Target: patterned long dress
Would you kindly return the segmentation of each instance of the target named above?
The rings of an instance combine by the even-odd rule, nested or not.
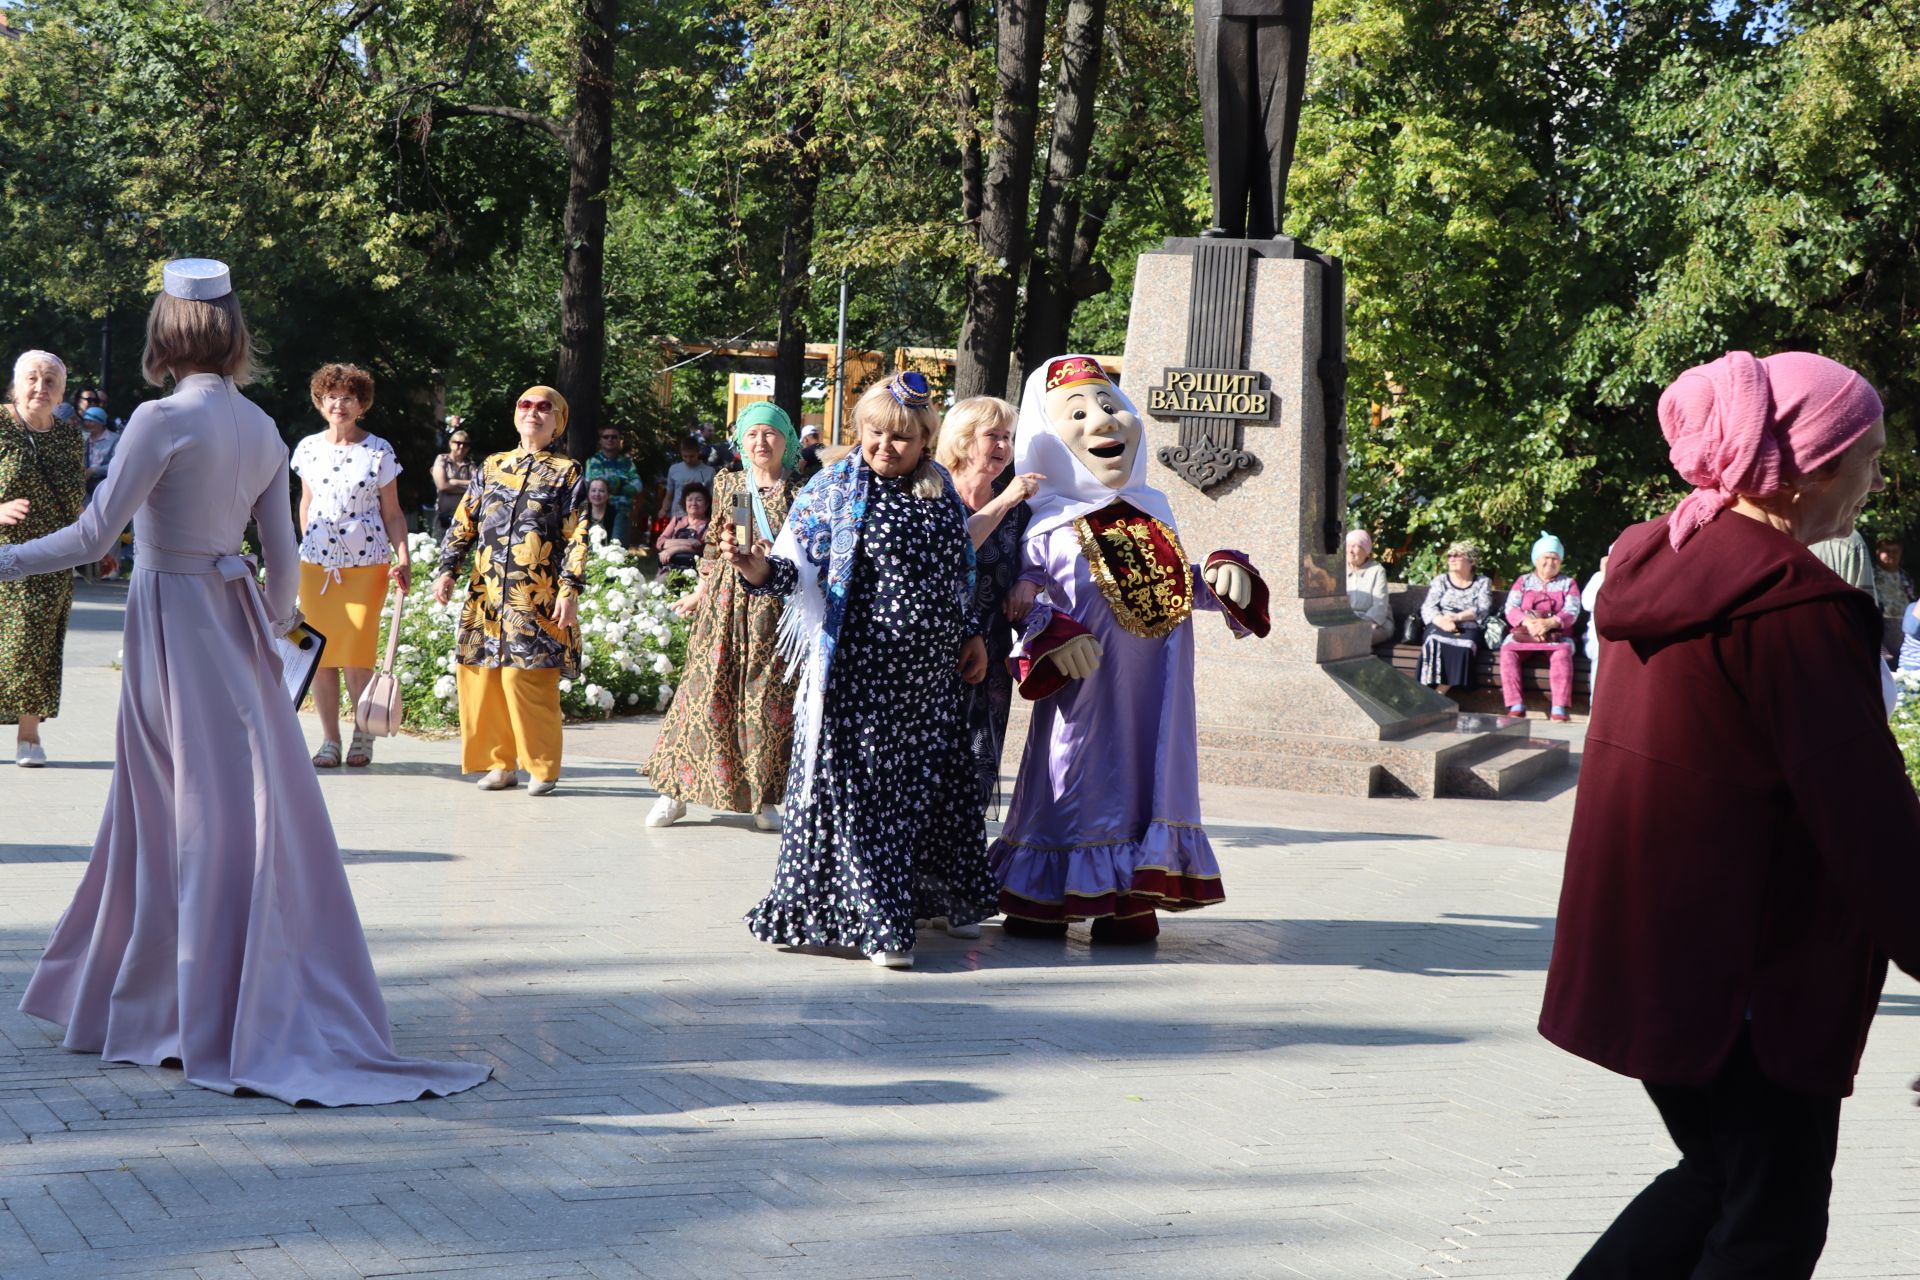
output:
[[[980,684],[962,686],[970,751],[976,766],[982,809],[993,803],[1013,697],[1013,679],[1008,663],[1015,639],[1014,626],[1004,617],[1003,606],[1022,570],[1022,546],[1031,511],[1024,502],[1006,515],[976,551],[975,605],[985,632],[988,660],[987,676]]]
[[[908,482],[875,477],[871,483],[853,582],[827,685],[812,794],[805,804],[789,805],[773,889],[746,917],[754,937],[773,944],[850,946],[867,954],[913,949],[916,918],[946,917],[954,924],[976,923],[996,912],[997,889],[984,858],[984,815],[976,800],[975,774],[967,749],[957,660],[964,641],[979,630],[965,587],[967,533],[960,503],[913,497]],[[799,570],[782,557],[772,557],[773,579],[759,591],[785,595],[793,591]],[[796,750],[788,790],[797,794],[804,763]]]
[[[701,566],[706,595],[692,621],[684,669],[659,740],[644,770],[659,792],[718,810],[753,813],[784,798],[794,730],[792,677],[776,654],[782,600],[749,593],[718,552],[719,523],[712,523]],[[791,476],[761,493],[770,526],[776,530],[784,523],[798,484]],[[727,514],[745,485],[745,473],[728,471],[717,476],[712,509]]]
[[[72,572],[64,570],[0,584],[0,724],[17,724],[22,714],[48,719],[58,714],[61,699],[63,654],[73,598]],[[10,407],[0,407],[0,503],[26,497],[31,505],[25,521],[0,528],[0,545],[17,545],[59,530],[76,520],[85,502],[85,441],[79,432],[58,422],[42,433],[29,430]]]

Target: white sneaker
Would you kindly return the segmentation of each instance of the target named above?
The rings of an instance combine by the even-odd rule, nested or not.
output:
[[[760,831],[773,832],[781,831],[782,823],[782,814],[776,805],[764,805],[754,814],[754,824]]]
[[[913,951],[880,951],[871,954],[869,958],[875,965],[890,969],[910,969],[913,965]]]
[[[686,815],[687,807],[685,803],[669,795],[662,794],[644,818],[645,826],[657,828],[668,827]]]
[[[518,772],[496,768],[483,775],[477,782],[478,788],[484,791],[496,791],[510,789],[518,786]]]
[[[554,792],[557,786],[557,779],[537,779],[532,781],[529,790],[529,795],[536,797],[549,795]]]
[[[956,925],[942,918],[940,924],[948,936],[958,939],[972,940],[982,938],[982,927],[977,923]]]
[[[47,759],[43,746],[38,742],[19,741],[17,745],[16,766],[23,768],[40,768],[46,765]]]

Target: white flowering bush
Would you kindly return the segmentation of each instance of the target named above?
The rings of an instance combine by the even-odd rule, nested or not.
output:
[[[1916,787],[1920,789],[1920,671],[1904,670],[1893,673],[1899,699],[1890,722],[1896,739],[1901,749],[1909,775]]]
[[[675,574],[669,582],[657,584],[643,574],[630,553],[592,529],[586,588],[579,605],[582,646],[580,676],[560,681],[562,709],[569,719],[591,719],[665,709],[673,695],[686,648],[688,625],[668,607],[696,583],[692,574]],[[466,581],[462,577],[448,606],[435,604],[430,589],[441,548],[430,535],[415,532],[408,540],[417,580],[403,611],[395,667],[405,702],[405,722],[408,728],[429,729],[458,726],[455,637]],[[383,620],[380,652],[384,654],[387,621]]]

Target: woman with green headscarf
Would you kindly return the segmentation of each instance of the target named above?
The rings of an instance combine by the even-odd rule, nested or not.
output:
[[[760,830],[778,830],[793,738],[793,683],[776,653],[782,598],[748,593],[718,550],[720,530],[734,518],[735,507],[743,498],[751,509],[755,539],[771,543],[782,527],[798,487],[795,468],[799,455],[798,435],[785,412],[770,402],[755,402],[741,413],[732,431],[742,468],[716,475],[706,544],[699,565],[699,587],[673,607],[693,619],[685,665],[658,744],[644,769],[660,796],[645,820],[648,826],[664,828],[684,816],[690,801],[716,810],[752,814]]]

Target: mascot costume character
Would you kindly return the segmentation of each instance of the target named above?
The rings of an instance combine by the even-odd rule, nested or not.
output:
[[[1198,792],[1192,612],[1218,609],[1237,636],[1269,633],[1267,588],[1244,554],[1216,550],[1201,568],[1188,561],[1167,496],[1147,484],[1144,425],[1133,405],[1092,357],[1073,355],[1047,361],[1027,380],[1015,440],[1016,470],[1047,477],[1030,504],[1022,579],[1044,592],[1027,615],[1013,661],[1022,696],[1034,701],[1030,733],[1004,828],[989,852],[1009,933],[1059,937],[1072,920],[1092,920],[1095,942],[1146,942],[1158,935],[1157,909],[1187,910],[1223,900],[1218,863],[1202,826]]]

